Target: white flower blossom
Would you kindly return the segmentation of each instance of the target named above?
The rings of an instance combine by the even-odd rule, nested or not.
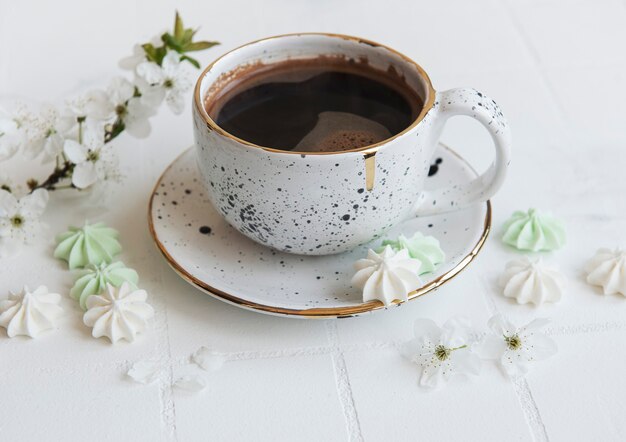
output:
[[[58,110],[51,106],[47,106],[42,109],[41,113],[27,122],[27,133],[24,147],[24,151],[27,156],[31,158],[42,156],[43,163],[52,161],[61,153],[67,132],[72,128],[67,119],[63,118]]]
[[[446,383],[455,375],[478,375],[481,367],[481,362],[477,355],[472,352],[471,329],[465,320],[450,319],[440,328],[435,322],[429,319],[417,319],[414,328],[415,338],[404,345],[401,351],[406,358],[420,366],[421,374],[419,381],[420,385],[427,388],[436,388]]]
[[[154,95],[150,96],[156,98],[157,102],[164,98],[170,109],[176,114],[182,113],[184,106],[184,100],[187,92],[192,84],[185,70],[182,66],[180,60],[180,54],[170,50],[164,58],[161,66],[153,62],[147,61],[141,63],[137,66],[136,71],[137,75],[147,83]]]
[[[0,161],[6,160],[12,157],[24,143],[26,139],[26,131],[25,124],[26,114],[19,109],[14,112],[10,113],[0,108]]]
[[[66,106],[61,116],[67,129],[67,137],[74,140],[79,141],[89,131],[104,132],[105,124],[113,119],[113,115],[110,109],[109,102],[109,98],[106,92],[102,90],[95,89],[80,95],[66,102]]]
[[[41,225],[40,218],[44,211],[48,201],[48,192],[44,189],[37,189],[32,193],[17,199],[12,193],[0,188],[0,256],[10,255],[15,252],[21,243],[28,242],[37,232]]]
[[[555,354],[557,350],[556,345],[552,339],[538,331],[550,322],[546,319],[536,319],[521,327],[517,327],[500,315],[495,315],[489,320],[488,325],[492,333],[485,337],[481,345],[481,355],[486,358],[499,360],[505,372],[512,377],[522,376],[528,372],[530,363],[543,360]]]
[[[65,141],[63,151],[68,160],[75,164],[72,174],[72,184],[79,189],[84,189],[89,187],[98,182],[111,178],[110,174],[113,168],[110,161],[105,154],[110,152],[110,148],[105,147],[104,138],[104,132],[90,131],[85,134],[82,143],[69,139]]]
[[[138,138],[144,138],[149,135],[151,128],[149,118],[156,114],[156,110],[147,104],[144,98],[135,96],[135,86],[127,80],[121,77],[118,77],[113,79],[107,90],[110,102],[111,110],[114,114],[124,122],[125,130],[131,135]]]
[[[109,100],[109,96],[105,91],[98,89],[94,89],[78,96],[66,103],[69,111],[76,119],[82,119],[100,121],[111,119],[111,113],[107,105]]]

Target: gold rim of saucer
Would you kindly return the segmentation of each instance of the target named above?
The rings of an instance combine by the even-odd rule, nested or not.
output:
[[[293,33],[277,35],[256,40],[237,47],[220,56],[208,65],[199,76],[194,89],[194,106],[210,129],[243,145],[261,149],[270,152],[285,154],[312,155],[337,155],[358,152],[366,154],[376,153],[382,146],[399,137],[404,135],[417,126],[434,105],[436,92],[428,75],[420,65],[405,55],[385,45],[366,39],[342,34],[328,33],[308,32],[306,33]],[[311,152],[289,151],[258,145],[234,136],[222,128],[208,115],[203,104],[203,100],[200,96],[200,88],[202,81],[206,74],[214,65],[233,52],[245,47],[262,42],[287,37],[294,37],[297,36],[324,36],[353,41],[375,47],[380,47],[396,55],[416,68],[426,87],[426,95],[422,109],[414,121],[402,131],[378,143],[354,149],[332,152]]]
[[[371,301],[356,305],[344,307],[301,309],[291,309],[256,303],[247,300],[215,288],[205,282],[198,279],[185,270],[170,254],[157,236],[152,215],[154,197],[164,176],[188,150],[186,149],[172,161],[159,177],[152,190],[148,208],[148,224],[150,233],[157,247],[172,269],[182,278],[203,292],[240,307],[274,314],[310,318],[338,318],[349,317],[377,310],[387,308],[381,301]],[[491,230],[491,223],[492,209],[490,199],[485,202],[487,208],[481,236],[476,244],[469,253],[455,267],[427,284],[408,294],[408,301],[393,301],[396,306],[420,297],[437,288],[457,275],[469,265],[481,250]],[[477,173],[459,154],[443,143],[438,143],[453,155],[463,161],[472,172]]]

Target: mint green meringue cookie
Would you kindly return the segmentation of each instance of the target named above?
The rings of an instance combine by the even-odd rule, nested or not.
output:
[[[119,253],[122,249],[120,244],[117,240],[118,232],[114,229],[107,227],[102,223],[98,223],[91,225],[86,223],[82,228],[74,227],[70,227],[68,231],[56,236],[57,246],[54,252],[54,257],[68,261],[70,269],[85,267],[87,264],[97,265],[111,262],[114,256]]]
[[[550,215],[544,214],[537,210],[532,208],[527,211],[529,212],[517,211],[504,223],[504,233],[502,238],[503,242],[520,250],[531,251],[535,252],[540,251],[549,251],[559,249],[565,244],[566,238],[564,225],[562,221]]]
[[[110,264],[104,263],[97,265],[90,264],[84,269],[80,271],[79,276],[76,281],[70,292],[70,296],[79,302],[81,307],[86,311],[86,301],[89,296],[101,293],[106,287],[107,283],[119,288],[125,282],[129,283],[133,290],[137,290],[138,276],[136,271],[130,268],[125,267],[123,262],[118,261]]]
[[[394,251],[398,251],[402,249],[407,249],[411,258],[417,259],[421,261],[420,274],[424,274],[433,272],[437,266],[445,261],[445,255],[441,248],[438,240],[431,236],[425,236],[420,232],[416,232],[411,238],[407,238],[403,235],[400,235],[397,240],[384,240],[381,247],[378,250],[379,254],[387,245],[391,246]]]

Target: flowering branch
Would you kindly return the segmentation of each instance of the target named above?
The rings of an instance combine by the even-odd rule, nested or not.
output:
[[[110,143],[124,132],[139,138],[146,138],[151,131],[150,119],[164,101],[175,115],[183,112],[185,94],[192,84],[186,66],[200,67],[199,62],[187,54],[208,49],[220,43],[211,41],[193,41],[198,29],[186,28],[177,12],[172,32],[166,32],[147,43],[135,45],[132,55],[120,61],[120,67],[133,72],[133,81],[123,77],[114,77],[106,89],[94,89],[70,100],[62,107],[46,106],[34,113],[22,106],[9,113],[0,109],[0,162],[7,160],[19,152],[31,159],[54,164],[52,171],[44,180],[29,178],[26,183],[25,195],[18,199],[18,188],[0,173],[0,256],[9,249],[8,245],[27,241],[36,226],[48,200],[47,191],[62,189],[86,190],[120,179],[116,157]]]
[[[212,41],[193,41],[198,29],[185,28],[180,15],[176,13],[173,30],[150,42],[135,46],[134,53],[120,62],[121,67],[134,71],[134,78],[132,82],[122,77],[114,78],[106,90],[92,90],[68,102],[64,109],[46,107],[36,116],[22,107],[10,115],[0,115],[0,161],[8,159],[20,150],[31,159],[40,158],[45,162],[55,162],[53,172],[42,181],[31,178],[26,183],[30,192],[39,189],[54,190],[64,187],[87,189],[97,183],[116,178],[116,168],[107,145],[123,132],[141,138],[148,136],[150,129],[149,118],[155,115],[158,107],[165,101],[174,114],[181,114],[184,104],[184,93],[192,86],[182,62],[186,61],[197,69],[200,63],[187,53],[205,50],[219,44]],[[0,183],[4,190],[11,192],[13,188],[5,183]]]

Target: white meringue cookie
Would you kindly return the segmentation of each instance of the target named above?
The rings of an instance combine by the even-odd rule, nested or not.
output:
[[[58,305],[62,297],[56,293],[49,293],[47,288],[42,285],[32,292],[25,286],[20,293],[10,293],[8,299],[4,300],[0,302],[0,326],[5,327],[9,337],[23,335],[34,338],[44,331],[54,328],[54,321],[63,313],[63,309]]]
[[[626,252],[620,249],[612,251],[605,248],[600,248],[587,264],[586,269],[588,273],[587,278],[587,282],[593,285],[601,286],[605,295],[618,293],[626,296]]]
[[[144,290],[135,290],[125,281],[119,289],[109,284],[104,292],[99,295],[92,295],[88,297],[86,302],[87,310],[83,317],[83,322],[88,326],[93,327],[92,336],[96,338],[106,336],[114,343],[121,339],[133,341],[137,334],[142,332],[147,326],[148,322],[154,315],[154,310],[146,301],[148,293]]]
[[[378,299],[387,306],[392,304],[394,300],[407,301],[409,293],[421,286],[421,281],[418,276],[421,264],[420,260],[411,258],[406,248],[396,252],[390,246],[386,246],[380,254],[370,249],[367,258],[358,260],[354,266],[357,271],[352,280],[352,285],[363,289],[363,302]]]
[[[540,260],[532,261],[527,257],[525,257],[507,262],[504,273],[500,279],[500,284],[503,288],[504,297],[513,298],[520,304],[532,303],[536,305],[539,305],[545,302],[557,302],[561,299],[565,282],[565,278],[556,270],[545,267]]]

